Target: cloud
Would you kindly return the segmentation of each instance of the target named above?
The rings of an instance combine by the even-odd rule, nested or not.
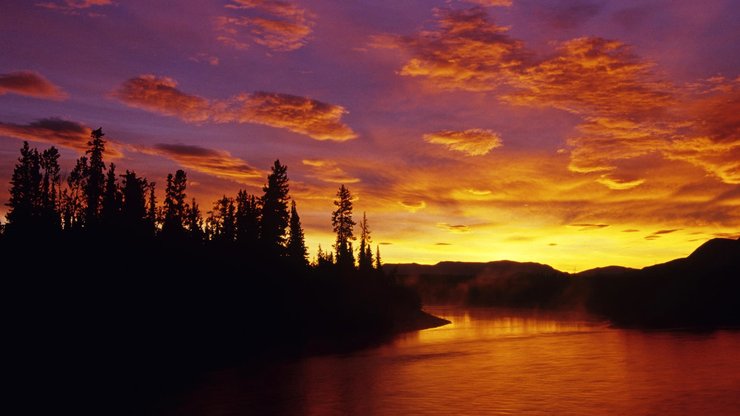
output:
[[[105,156],[115,159],[124,157],[124,152],[134,152],[167,158],[186,168],[217,177],[244,182],[265,176],[260,171],[252,167],[242,160],[233,156],[228,152],[196,146],[177,144],[131,145],[106,137]],[[22,125],[0,122],[0,136],[50,144],[56,146],[73,150],[81,154],[88,150],[87,144],[90,139],[91,128],[76,122],[55,118],[39,119],[27,125]]]
[[[499,135],[495,132],[491,130],[477,129],[471,129],[463,131],[457,131],[445,130],[423,135],[424,140],[429,143],[445,145],[448,149],[465,153],[470,156],[481,156],[502,145],[502,141]]]
[[[112,0],[62,0],[64,1],[36,3],[36,6],[52,10],[60,11],[65,14],[74,15],[78,15],[82,9],[83,10],[88,9],[94,6],[107,6],[113,4]],[[98,13],[88,12],[87,15],[91,17],[96,17],[101,15]]]
[[[218,66],[220,63],[220,59],[216,56],[207,53],[201,52],[190,57],[189,60],[199,63],[207,63],[212,66]]]
[[[594,37],[582,37],[559,43],[552,53],[540,58],[528,51],[523,43],[508,34],[508,29],[491,22],[485,9],[476,7],[465,10],[436,10],[437,27],[411,36],[380,36],[375,38],[373,46],[400,49],[409,55],[398,74],[423,79],[440,88],[488,93],[496,90],[499,101],[519,106],[558,109],[580,117],[575,133],[566,138],[570,158],[569,171],[586,174],[599,173],[593,180],[614,191],[628,191],[651,182],[650,166],[682,162],[701,168],[721,181],[730,184],[740,184],[740,81],[716,77],[686,86],[677,85],[663,79],[655,64],[637,55],[631,46],[620,41]],[[556,16],[567,10],[575,10],[584,18],[599,13],[603,5],[600,1],[572,0],[551,6]],[[651,157],[653,165],[637,166],[633,161]],[[567,19],[576,18],[569,11]]]
[[[609,227],[609,224],[597,223],[577,223],[573,224],[569,224],[570,226],[579,228],[579,231],[585,231],[604,228]]]
[[[655,240],[659,238],[664,235],[673,233],[677,231],[681,231],[681,229],[667,229],[665,230],[660,230],[653,233],[644,237],[644,239],[649,240]]]
[[[225,110],[219,111],[214,120],[221,122],[228,122],[253,123],[267,125],[273,127],[282,128],[320,140],[346,141],[357,137],[356,133],[340,120],[347,111],[344,107],[325,103],[314,99],[284,94],[264,92],[256,92],[252,94],[242,94],[229,101]]]
[[[179,118],[187,122],[246,123],[260,124],[284,129],[320,140],[346,141],[357,137],[356,133],[340,120],[347,112],[344,107],[326,103],[309,98],[270,92],[243,93],[226,100],[212,100],[183,92],[177,88],[177,82],[171,78],[145,74],[125,81],[120,88],[112,93],[113,97],[132,107]]]
[[[360,182],[360,179],[347,174],[336,162],[328,160],[318,159],[306,159],[302,161],[303,165],[308,166],[313,169],[313,173],[309,175],[322,181],[331,183],[348,184]]]
[[[177,88],[177,83],[174,79],[167,77],[160,77],[150,74],[145,74],[125,81],[120,88],[113,93],[114,96],[129,106],[170,116],[175,116],[189,122],[202,122],[208,120],[211,116],[212,111],[210,102],[204,98],[184,93]]]
[[[409,212],[414,213],[427,207],[427,205],[425,201],[399,201],[398,203]]]
[[[507,34],[508,28],[490,22],[486,11],[478,6],[467,10],[455,10],[439,9],[435,10],[438,26],[435,30],[423,31],[413,36],[378,36],[374,38],[373,46],[379,48],[391,48],[402,49],[412,56],[400,70],[399,75],[429,79],[435,86],[444,89],[459,89],[471,91],[490,91],[512,78],[513,74],[518,73],[529,56],[521,41],[515,40]]]
[[[226,151],[211,149],[198,146],[179,144],[165,144],[161,143],[150,146],[134,146],[133,149],[141,153],[164,157],[173,161],[183,167],[202,173],[226,179],[242,182],[253,180],[263,176],[262,172],[251,166],[241,159],[235,157]]]
[[[275,51],[292,51],[303,47],[307,42],[315,22],[315,17],[312,13],[290,1],[282,0],[233,0],[225,6],[229,15],[218,17],[215,21],[216,30],[219,34],[217,39],[223,43],[241,50],[247,49],[250,43],[258,44]]]
[[[447,230],[453,233],[468,233],[472,230],[469,226],[461,224],[454,224],[456,225],[445,223],[439,223],[438,222],[437,227]]]
[[[486,7],[510,7],[512,4],[512,0],[462,0],[468,3]]]
[[[62,89],[49,81],[37,72],[29,71],[19,71],[4,74],[0,74],[0,96],[9,93],[44,99],[57,100],[65,100],[68,96]]]
[[[87,144],[90,139],[91,128],[75,122],[56,118],[46,118],[24,125],[0,122],[0,136],[10,137],[22,140],[47,143],[52,145],[74,150],[80,153],[84,153],[88,148]],[[119,158],[123,156],[122,147],[119,143],[113,140],[106,140],[106,156],[113,158]]]

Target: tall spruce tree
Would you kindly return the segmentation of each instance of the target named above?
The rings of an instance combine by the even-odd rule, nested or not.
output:
[[[61,229],[60,202],[60,167],[58,162],[59,156],[58,150],[53,146],[43,151],[40,157],[40,163],[43,173],[41,193],[41,222],[43,227],[49,231],[56,231]]]
[[[146,178],[141,178],[137,176],[135,172],[127,170],[123,176],[122,185],[122,191],[121,218],[124,232],[128,233],[137,237],[142,238],[150,234],[146,203],[146,196],[148,185]]]
[[[336,254],[336,264],[343,268],[354,268],[354,258],[352,246],[352,242],[355,238],[353,232],[353,227],[356,224],[352,217],[352,209],[353,209],[350,191],[342,184],[336,195],[338,199],[333,202],[337,209],[332,212],[332,222],[333,230],[336,234],[336,241],[334,246]]]
[[[287,246],[287,254],[291,262],[297,265],[304,266],[308,266],[308,254],[305,242],[304,233],[301,224],[300,218],[297,211],[295,200],[293,200],[291,204],[291,209],[289,229],[289,236]]]
[[[373,264],[370,231],[365,211],[363,213],[363,218],[359,224],[361,233],[360,240],[360,245],[358,255],[358,268],[363,271],[368,271],[373,269]]]
[[[240,190],[237,195],[236,200],[236,241],[239,246],[245,250],[247,255],[254,256],[259,244],[259,229],[261,210],[259,199],[253,195],[249,195],[246,191]]]
[[[174,176],[168,173],[167,180],[167,184],[165,192],[164,211],[164,220],[162,230],[163,235],[170,237],[178,237],[183,235],[186,210],[186,193],[185,193],[187,182],[186,173],[182,170],[177,170]]]
[[[146,215],[148,226],[150,230],[151,235],[155,235],[157,230],[157,224],[158,220],[157,213],[156,186],[156,182],[150,182],[148,185],[148,189],[149,195],[147,201],[147,215]]]
[[[122,196],[118,186],[115,170],[115,164],[110,163],[107,173],[101,205],[101,222],[105,228],[110,228],[115,227],[119,219],[119,215],[121,210]]]
[[[102,131],[102,127],[91,132],[91,139],[88,143],[89,148],[86,152],[89,156],[89,161],[86,172],[85,195],[86,199],[85,216],[85,223],[87,227],[93,227],[97,226],[100,219],[102,197],[104,192],[105,176],[104,174],[105,166],[103,158],[105,147],[105,141],[101,138],[105,135]]]
[[[24,142],[23,146],[20,151],[21,155],[14,169],[10,183],[10,199],[7,205],[10,211],[5,215],[8,221],[7,229],[8,235],[20,235],[34,231],[37,227],[37,222],[41,214],[41,190],[42,178],[40,157],[37,150],[30,148],[28,142]]]
[[[382,272],[382,266],[381,257],[379,249],[379,245],[377,245],[376,248],[375,267],[376,270],[380,272]]]
[[[193,198],[191,204],[187,208],[186,222],[185,227],[191,240],[197,243],[202,243],[204,239],[204,226],[202,214],[195,198]]]
[[[289,224],[289,213],[288,208],[289,194],[289,187],[287,173],[287,166],[281,165],[279,160],[275,160],[271,174],[268,175],[268,181],[267,185],[263,187],[264,194],[262,198],[262,212],[260,224],[260,241],[265,254],[270,257],[275,257],[285,255],[286,233]]]

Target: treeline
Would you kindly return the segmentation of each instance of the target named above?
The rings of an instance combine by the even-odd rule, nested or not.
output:
[[[187,199],[187,173],[180,169],[166,177],[163,204],[157,204],[156,183],[129,170],[119,176],[115,163],[104,163],[105,143],[103,129],[92,130],[87,152],[77,160],[68,176],[62,181],[58,150],[54,146],[41,152],[24,142],[10,182],[7,223],[1,230],[3,236],[10,241],[48,239],[60,236],[75,240],[115,238],[120,243],[141,244],[156,240],[165,245],[207,246],[232,251],[252,261],[285,263],[295,267],[337,267],[345,272],[357,268],[362,271],[381,270],[379,247],[373,255],[369,226],[365,213],[359,224],[360,240],[356,259],[353,244],[355,240],[352,199],[350,191],[343,185],[339,188],[331,223],[337,236],[333,251],[324,251],[320,246],[314,260],[310,265],[302,226],[295,200],[291,200],[286,166],[275,160],[260,197],[240,189],[234,197],[223,196],[213,203],[212,208],[205,213],[195,198]]]

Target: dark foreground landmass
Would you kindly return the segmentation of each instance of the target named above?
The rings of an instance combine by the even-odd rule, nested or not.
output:
[[[0,247],[5,268],[2,282],[5,360],[13,389],[31,397],[17,397],[32,415],[36,406],[52,407],[69,414],[76,406],[101,404],[100,413],[142,414],[141,409],[153,407],[142,402],[160,397],[166,390],[195,381],[200,373],[228,366],[247,366],[323,353],[347,351],[383,342],[398,333],[442,325],[448,322],[424,313],[418,295],[377,270],[362,272],[331,267],[292,267],[284,262],[270,263],[247,257],[233,249],[144,242],[130,248],[109,239],[74,241],[60,237],[54,241],[15,242]]]
[[[633,269],[616,266],[594,269],[575,274],[564,273],[544,264],[503,261],[484,263],[468,263],[444,262],[429,266],[413,264],[386,265],[400,281],[419,292],[425,304],[461,304],[473,306],[496,306],[555,309],[579,309],[605,317],[616,325],[649,328],[668,328],[687,327],[703,329],[740,326],[740,240],[724,239],[713,239],[702,245],[688,257],[640,269]]]

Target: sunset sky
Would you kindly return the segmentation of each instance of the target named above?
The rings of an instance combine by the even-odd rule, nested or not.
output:
[[[365,211],[385,262],[489,261],[502,259],[543,262],[568,272],[615,264],[640,267],[687,255],[709,237],[740,236],[740,8],[736,0],[379,0],[367,1],[337,0],[185,0],[170,2],[143,0],[4,0],[0,14],[0,202],[8,201],[8,182],[23,139],[41,148],[54,145],[61,149],[64,174],[85,149],[90,129],[102,126],[108,140],[108,162],[115,162],[121,174],[128,168],[157,182],[161,194],[166,174],[182,167],[189,175],[188,193],[207,209],[217,197],[243,189],[260,195],[269,166],[277,157],[288,166],[292,197],[298,203],[312,258],[319,243],[326,249],[333,243],[330,220],[337,188],[344,183],[355,196],[355,216]]]

